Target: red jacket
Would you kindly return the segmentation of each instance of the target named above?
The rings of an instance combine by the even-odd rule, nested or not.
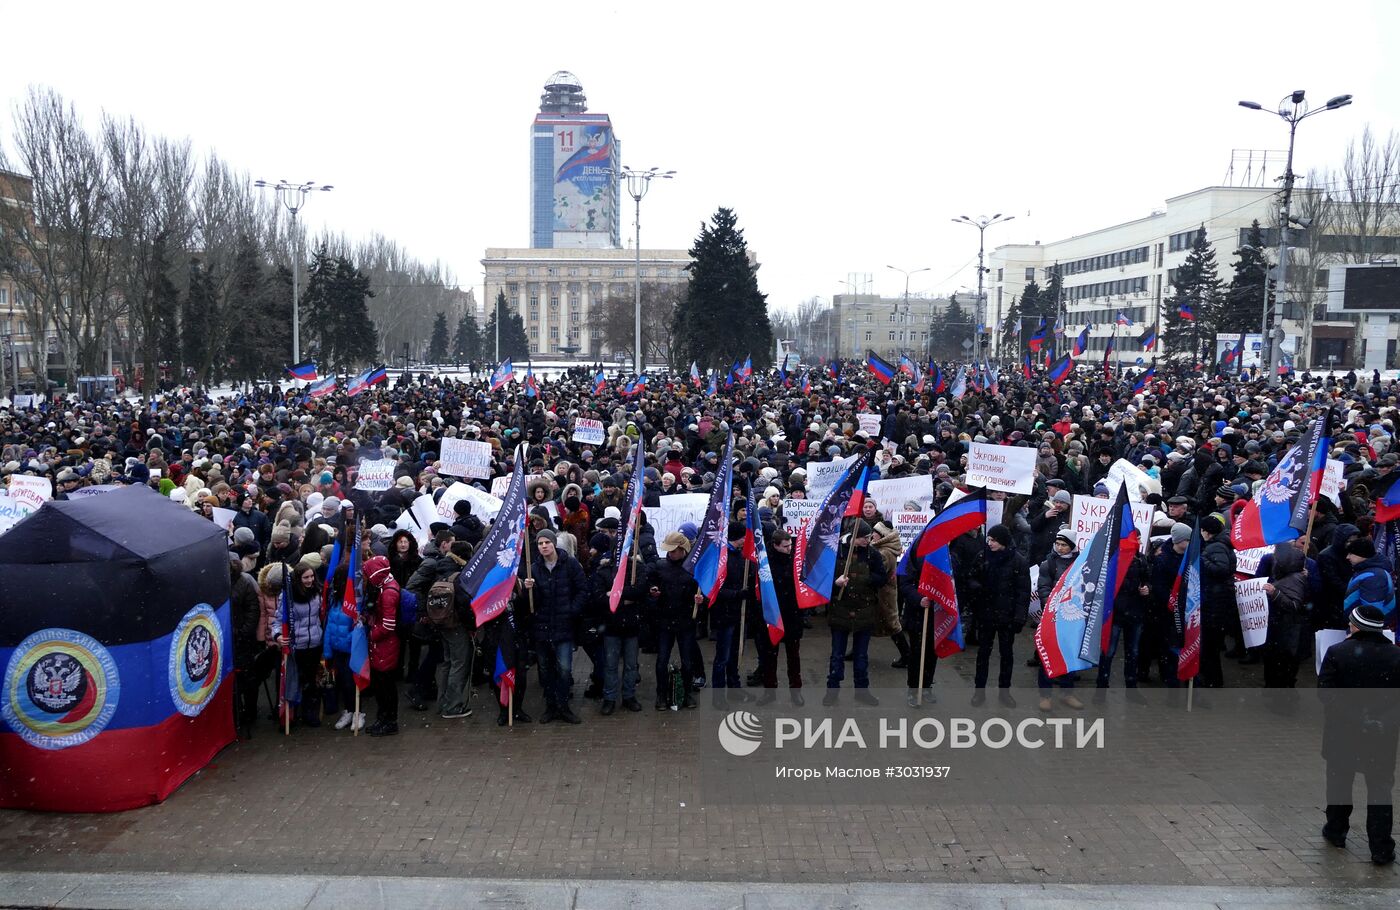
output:
[[[385,672],[394,670],[397,666],[399,654],[399,638],[397,632],[398,609],[400,594],[398,583],[390,578],[379,592],[377,608],[369,614],[370,623],[368,631],[371,668],[375,670]]]

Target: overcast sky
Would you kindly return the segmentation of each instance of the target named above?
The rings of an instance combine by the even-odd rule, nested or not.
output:
[[[217,152],[252,175],[336,184],[307,207],[308,220],[357,237],[378,230],[425,260],[440,259],[480,295],[480,259],[486,246],[528,246],[529,127],[546,77],[563,68],[579,76],[593,111],[610,113],[628,165],[678,171],[643,201],[643,246],[686,248],[717,206],[732,207],[761,261],[760,284],[772,306],[790,308],[809,296],[838,294],[848,273],[871,273],[876,293],[900,294],[904,279],[884,266],[931,269],[913,279],[912,291],[945,292],[975,285],[976,230],[950,223],[952,216],[1014,213],[1016,221],[988,231],[988,244],[1050,240],[1145,215],[1167,197],[1223,182],[1232,148],[1286,148],[1286,126],[1277,117],[1236,107],[1243,97],[1272,106],[1296,87],[1317,101],[1352,92],[1355,104],[1300,126],[1297,168],[1339,164],[1347,141],[1368,123],[1383,134],[1400,124],[1400,71],[1386,48],[1400,32],[1400,2],[1150,3],[748,3],[266,3],[6,4],[0,74],[9,143],[9,110],[31,83],[53,86],[94,118],[103,108]],[[631,235],[632,201],[626,199],[623,235]]]

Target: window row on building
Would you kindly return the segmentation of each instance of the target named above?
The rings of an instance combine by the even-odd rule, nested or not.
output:
[[[1149,246],[1133,248],[1062,263],[1052,266],[1047,272],[1058,268],[1062,277],[1134,264],[1147,263],[1149,256]]]
[[[1121,279],[1105,282],[1100,282],[1064,288],[1065,299],[1072,301],[1147,292],[1147,275],[1134,278]]]
[[[583,267],[571,267],[563,268],[551,266],[541,267],[530,266],[524,268],[524,276],[529,277],[567,277],[574,278],[585,277]],[[645,278],[651,277],[670,278],[680,274],[680,270],[665,266],[653,268],[643,266],[640,270],[640,277]],[[632,269],[620,266],[615,266],[610,269],[612,277],[619,278],[632,276]],[[587,268],[587,277],[602,277],[606,270],[602,267],[593,266]],[[505,277],[518,277],[520,269],[514,266],[506,266]]]
[[[1169,252],[1175,252],[1189,250],[1195,243],[1197,235],[1205,236],[1205,228],[1198,228],[1169,235],[1168,248]]]

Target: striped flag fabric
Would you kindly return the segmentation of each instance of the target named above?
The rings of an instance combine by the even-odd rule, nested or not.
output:
[[[1136,394],[1143,392],[1149,382],[1151,382],[1155,375],[1155,364],[1138,375],[1133,384],[1132,389],[1133,393]]]
[[[1073,360],[1068,354],[1064,354],[1048,366],[1048,376],[1053,386],[1059,386],[1073,371]]]
[[[1318,496],[1331,442],[1332,410],[1328,408],[1310,421],[1302,438],[1286,452],[1263,482],[1255,496],[1245,502],[1230,527],[1230,541],[1236,550],[1256,548],[1294,540],[1307,530],[1309,513]],[[1389,514],[1382,514],[1378,508],[1376,521],[1389,520]]]
[[[725,579],[727,566],[728,524],[728,508],[732,493],[732,462],[734,435],[731,429],[708,503],[695,542],[685,562],[685,567],[697,581],[700,592],[712,605]]]
[[[306,360],[297,364],[286,367],[286,373],[295,379],[303,381],[314,381],[319,379],[317,365],[314,360]]]
[[[1180,682],[1195,678],[1199,672],[1202,631],[1202,608],[1200,565],[1202,541],[1198,518],[1194,524],[1191,540],[1182,559],[1169,596],[1169,601],[1173,614],[1182,633],[1182,645],[1178,654],[1177,677]]]
[[[1116,325],[1128,327],[1133,325],[1131,318],[1127,316],[1128,315],[1121,310],[1117,312],[1116,321]]]
[[[949,547],[953,539],[984,525],[986,520],[986,489],[978,488],[969,495],[947,506],[931,519],[906,550],[898,565],[897,574],[906,577],[910,571],[918,573],[917,591],[934,605],[931,615],[934,653],[939,657],[947,657],[964,649],[960,611],[954,583]]]
[[[1138,340],[1144,352],[1151,351],[1157,342],[1157,332],[1155,326],[1148,326]]]
[[[1027,341],[1027,346],[1030,351],[1038,353],[1044,344],[1046,336],[1046,319],[1042,317],[1037,328]]]
[[[508,357],[500,365],[490,378],[490,390],[495,391],[501,388],[509,382],[514,381],[514,369],[511,361]]]
[[[595,376],[593,382],[593,394],[596,396],[602,394],[606,387],[606,379],[604,373],[600,369]]]
[[[867,367],[874,376],[884,385],[888,385],[892,382],[895,372],[894,366],[882,358],[872,350],[867,350]]]
[[[700,372],[699,372],[697,363],[694,360],[690,366],[689,377],[692,384],[698,389],[702,385]]]
[[[527,363],[527,369],[523,383],[525,393],[528,398],[534,398],[539,396],[539,389],[537,381],[532,370],[532,364]]]
[[[868,448],[855,458],[823,500],[814,518],[804,525],[797,536],[794,558],[794,573],[799,608],[814,607],[829,602],[836,572],[842,520],[868,465],[870,454]]]
[[[1103,371],[1105,379],[1107,380],[1112,378],[1112,359],[1115,347],[1114,336],[1109,336],[1106,342],[1103,364]]]
[[[961,400],[965,394],[967,385],[966,374],[966,366],[960,366],[957,374],[952,384],[949,394],[957,400]]]
[[[637,531],[638,515],[642,508],[645,470],[645,447],[639,443],[635,445],[636,451],[633,464],[633,470],[629,478],[624,499],[624,523],[622,531],[618,536],[614,554],[614,579],[608,595],[610,611],[615,613],[619,606],[627,576]]]
[[[1091,326],[1086,325],[1073,343],[1072,356],[1077,357],[1082,356],[1088,349],[1089,341],[1089,337]]]
[[[1114,599],[1140,543],[1139,533],[1134,524],[1126,484],[1120,484],[1116,498],[1103,523],[1055,585],[1044,606],[1035,636],[1037,652],[1046,675],[1052,679],[1097,665],[1110,640]]]
[[[516,681],[515,653],[516,655],[514,615],[508,613],[501,619],[497,629],[497,643],[492,678],[498,689],[498,702],[504,709],[511,704]]]
[[[458,590],[470,598],[478,628],[504,611],[513,593],[519,570],[526,529],[525,466],[525,448],[522,444],[515,451],[514,468],[500,508],[480,546],[458,576]]]
[[[337,379],[333,376],[329,376],[314,383],[307,387],[307,395],[312,398],[320,398],[331,394],[337,389]]]
[[[1195,321],[1195,317],[1190,301],[1182,301],[1178,308],[1178,315],[1181,320],[1188,321]]]
[[[775,645],[784,638],[785,630],[781,610],[766,549],[763,529],[759,520],[753,492],[753,485],[749,483],[746,494],[747,498],[745,515],[748,535],[748,539],[752,542],[753,558],[757,565],[756,588],[770,643]]]

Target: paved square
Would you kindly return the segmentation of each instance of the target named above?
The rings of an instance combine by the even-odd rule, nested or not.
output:
[[[700,765],[714,741],[714,712],[653,712],[599,717],[595,702],[579,701],[584,724],[497,728],[490,693],[478,689],[472,718],[453,722],[404,710],[401,736],[377,740],[323,728],[281,737],[264,720],[252,741],[232,746],[161,806],[106,816],[0,812],[0,871],[154,872],[483,877],[509,879],[697,880],[747,882],[905,882],[1397,887],[1400,872],[1370,865],[1359,824],[1346,851],[1328,847],[1320,841],[1321,806],[1284,810],[1218,803],[1192,804],[1145,787],[1138,802],[1109,807],[951,804],[929,808],[871,803],[864,806],[705,805],[699,789]],[[940,665],[938,688],[945,700],[970,694],[971,655],[961,655]],[[820,623],[803,641],[807,678],[820,681],[829,648]],[[874,682],[893,690],[904,674],[888,668],[894,649],[881,639],[871,646]],[[1033,671],[1017,663],[1017,684],[1033,686]],[[581,653],[574,672],[581,684],[588,663]],[[653,691],[645,657],[641,692]],[[535,710],[539,691],[532,678],[529,707]],[[816,702],[821,682],[805,693]]]

